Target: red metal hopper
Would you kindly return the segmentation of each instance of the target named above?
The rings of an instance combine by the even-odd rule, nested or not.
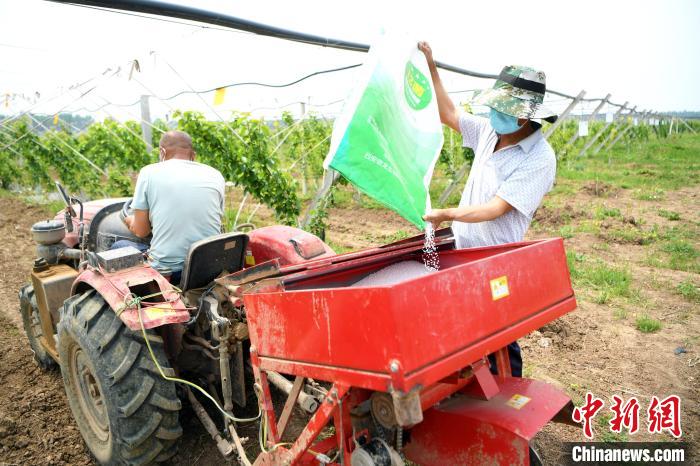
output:
[[[468,458],[467,450],[474,438],[453,439],[456,434],[441,437],[450,444],[434,451],[435,424],[448,419],[450,424],[463,418],[462,428],[453,431],[468,435],[492,415],[491,424],[521,442],[495,450],[510,464],[527,464],[517,459],[527,457],[527,441],[570,401],[563,393],[540,382],[511,378],[504,346],[576,308],[561,238],[451,251],[448,240],[441,241],[439,271],[390,285],[369,287],[352,287],[354,283],[373,272],[401,261],[421,261],[421,240],[356,253],[326,258],[282,269],[279,277],[262,281],[244,296],[252,346],[253,365],[259,382],[268,396],[266,370],[334,383],[332,395],[313,417],[302,436],[288,449],[281,447],[257,460],[261,464],[314,458],[307,449],[331,416],[336,424],[336,436],[349,462],[353,445],[350,413],[374,392],[390,392],[398,424],[415,431],[405,453],[423,464],[454,464],[455,457]],[[495,379],[488,370],[484,357],[496,351],[502,372]],[[452,408],[439,411],[430,407],[456,392],[463,393],[450,401]],[[272,443],[278,441],[271,402],[267,411]],[[526,400],[523,406],[499,414],[513,399]],[[468,450],[476,455],[493,453],[485,443],[482,448]],[[345,423],[343,436],[337,430]],[[510,440],[499,436],[499,442]]]

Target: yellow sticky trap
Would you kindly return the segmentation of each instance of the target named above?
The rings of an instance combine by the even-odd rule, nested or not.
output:
[[[493,301],[509,296],[509,289],[507,280],[507,276],[502,276],[497,278],[490,280],[491,293]]]
[[[219,105],[223,103],[224,101],[226,89],[224,88],[216,88],[214,96],[213,105]]]
[[[519,410],[529,402],[531,398],[519,394],[515,394],[505,403],[509,406],[517,410]]]
[[[53,120],[53,124],[56,125],[58,124],[59,120],[59,114],[55,114]]]

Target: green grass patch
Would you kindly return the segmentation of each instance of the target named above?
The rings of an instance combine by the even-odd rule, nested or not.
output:
[[[658,215],[671,221],[679,221],[681,218],[679,213],[677,212],[661,209],[658,211]]]
[[[599,220],[604,220],[605,218],[618,217],[622,217],[621,211],[617,208],[609,208],[605,206],[600,206],[595,209],[594,213],[594,217]]]
[[[413,231],[408,231],[401,229],[392,233],[386,234],[379,234],[371,232],[368,233],[363,236],[363,239],[375,243],[383,244],[387,244],[402,240],[420,233],[417,230]]]
[[[607,412],[597,416],[596,419],[599,429],[599,434],[597,440],[603,442],[609,443],[620,442],[627,442],[629,438],[627,433],[623,431],[619,433],[611,432],[609,423],[613,416],[612,414]]]
[[[39,205],[44,208],[48,211],[55,214],[65,209],[65,205],[63,201],[59,200],[50,200],[46,202],[35,203],[31,201],[27,201],[36,205]],[[76,211],[77,213],[77,208]]]
[[[559,229],[559,236],[560,236],[565,239],[569,239],[575,236],[575,230],[574,226],[570,225],[565,225]]]
[[[661,249],[665,252],[672,254],[675,254],[693,258],[698,256],[698,252],[691,243],[685,240],[681,239],[673,239],[662,245]]]
[[[353,200],[353,193],[352,189],[346,186],[337,186],[333,191],[332,195],[332,199],[330,203],[333,207],[342,208],[348,208],[352,206]]]
[[[684,224],[675,226],[666,229],[659,233],[659,239],[658,244],[653,253],[648,256],[646,260],[647,264],[653,267],[670,269],[696,273],[700,273],[700,253],[694,244],[697,240],[698,234],[698,226],[693,224]]]
[[[606,242],[598,242],[591,245],[592,248],[597,251],[609,251],[610,249],[610,245]]]
[[[682,239],[672,239],[661,246],[661,250],[667,254],[667,268],[690,272],[700,273],[700,264],[698,260],[700,255],[695,247],[689,241]]]
[[[350,247],[334,242],[330,240],[326,240],[327,245],[337,253],[335,254],[342,254],[344,253],[353,251],[354,249]]]
[[[49,199],[48,197],[41,195],[28,195],[25,193],[16,193],[0,188],[0,197],[11,198],[16,199],[28,205],[38,207],[45,211],[47,215],[53,216],[64,209],[65,205],[62,200]]]
[[[585,219],[578,224],[576,228],[576,232],[583,233],[589,233],[596,234],[600,232],[601,226],[601,222],[598,220],[593,220]]]
[[[602,289],[599,294],[594,297],[593,302],[597,304],[605,304],[611,301],[611,294],[608,289]]]
[[[639,190],[635,191],[634,196],[635,199],[647,201],[657,201],[663,199],[665,193],[663,189],[657,188],[647,189]]]
[[[575,195],[578,191],[578,187],[576,183],[569,180],[561,179],[555,183],[555,185],[549,193],[547,197],[551,198],[556,197],[563,197],[567,198],[571,195]]]
[[[636,320],[636,328],[643,333],[652,333],[661,330],[662,326],[661,322],[646,315],[641,315]]]
[[[653,177],[658,175],[658,173],[654,171],[649,169],[644,168],[642,169],[637,170],[637,174],[642,175]]]
[[[639,190],[635,194],[641,198],[649,200],[658,200],[664,191],[676,190],[682,187],[700,183],[700,159],[696,158],[700,150],[700,135],[688,134],[680,134],[671,145],[667,139],[658,139],[652,134],[648,141],[642,141],[625,144],[622,140],[611,150],[604,150],[595,155],[588,154],[585,158],[570,164],[562,163],[558,168],[558,179],[585,181],[598,180],[620,188]],[[569,189],[568,185],[561,189]]]
[[[690,279],[686,279],[680,283],[676,286],[676,292],[682,296],[687,300],[693,302],[700,303],[700,288],[693,283]]]
[[[626,268],[614,267],[610,266],[599,260],[590,259],[584,255],[575,253],[571,251],[567,253],[567,260],[572,280],[575,286],[595,290],[597,293],[593,301],[599,304],[609,303],[612,299],[620,297],[630,297],[631,276],[630,272]]]
[[[416,234],[415,232],[411,232],[404,230],[399,230],[390,235],[385,236],[384,239],[388,242],[386,243],[391,243],[399,241],[415,235]]]
[[[605,240],[622,244],[630,244],[647,245],[659,239],[659,233],[657,228],[653,227],[650,229],[644,229],[627,224],[624,224],[617,228],[612,228],[601,230],[600,235]]]
[[[224,214],[222,221],[225,231],[232,231],[232,229],[234,225],[234,221],[236,216],[237,210],[229,209],[225,209]],[[239,219],[240,221],[240,216]]]

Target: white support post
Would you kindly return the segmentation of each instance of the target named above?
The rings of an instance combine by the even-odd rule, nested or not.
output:
[[[546,139],[553,134],[553,133],[565,120],[571,112],[586,94],[586,90],[581,90],[579,93],[566,108],[558,118],[547,130],[544,134],[544,138]]]
[[[471,166],[470,162],[465,162],[462,166],[457,172],[454,179],[450,183],[445,189],[439,198],[439,204],[441,205],[447,200],[454,190],[457,185],[460,181],[467,173]]]
[[[141,121],[142,136],[149,154],[152,150],[152,136],[150,112],[149,97],[148,95],[141,95],[140,101],[141,117],[142,123]]]
[[[697,132],[689,125],[685,119],[680,119],[680,120],[693,134],[697,134]]]
[[[595,155],[608,144],[613,136],[613,132],[610,132],[606,138],[597,146],[593,153],[593,155]],[[624,116],[628,117],[634,114],[635,110],[636,110],[637,106],[635,106]]]
[[[578,155],[579,157],[584,155],[585,153],[599,138],[610,126],[613,122],[627,106],[628,102],[626,101],[616,112],[613,116],[613,118],[610,122],[606,122],[603,128],[600,129],[585,145],[581,150]]]
[[[631,122],[624,130],[620,132],[617,136],[606,149],[607,150],[611,150],[627,131],[633,127],[635,125]],[[650,111],[647,111],[643,113],[641,115],[642,118],[646,116]]]
[[[319,188],[307,209],[302,219],[299,223],[300,227],[302,228],[306,227],[311,219],[311,216],[313,212],[329,193],[331,188],[340,176],[339,172],[336,171],[329,168],[325,173],[321,187]]]
[[[599,104],[589,116],[587,119],[589,123],[593,121],[599,112],[601,108],[605,105],[611,96],[609,93],[606,97],[601,100]],[[572,145],[574,144],[578,137],[578,130],[574,134],[564,147],[564,153]]]

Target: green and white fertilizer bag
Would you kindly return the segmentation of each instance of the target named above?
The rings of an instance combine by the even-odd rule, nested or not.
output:
[[[443,136],[434,89],[425,57],[417,48],[417,41],[402,37],[383,35],[379,42],[371,47],[366,61],[361,69],[359,83],[351,93],[340,116],[335,120],[329,153],[324,162],[324,168],[331,168],[339,172],[360,190],[401,215],[420,229],[424,228],[422,217],[430,208],[429,183],[443,143]]]

